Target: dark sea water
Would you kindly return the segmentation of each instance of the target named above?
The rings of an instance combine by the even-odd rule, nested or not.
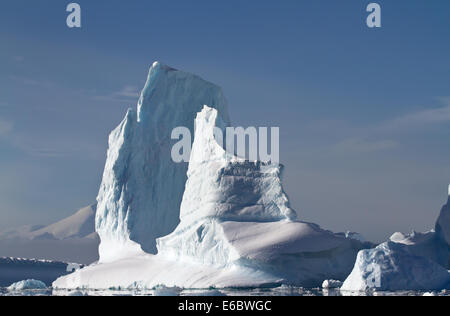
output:
[[[293,287],[279,287],[270,289],[222,289],[218,290],[214,289],[208,290],[175,290],[171,289],[155,290],[55,290],[51,289],[31,290],[27,290],[11,292],[4,288],[0,288],[0,296],[250,296],[341,296],[421,296],[425,295],[442,296],[450,296],[450,291],[438,291],[434,292],[414,291],[380,292],[373,291],[371,292],[360,292],[342,293],[337,289],[326,290],[317,288],[315,289],[309,289]]]

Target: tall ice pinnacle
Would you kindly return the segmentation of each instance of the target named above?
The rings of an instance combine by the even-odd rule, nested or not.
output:
[[[271,223],[295,220],[297,214],[290,208],[288,199],[282,188],[280,176],[280,165],[266,166],[259,162],[250,162],[226,152],[216,141],[214,134],[214,126],[224,126],[216,110],[204,105],[203,110],[197,115],[195,126],[195,136],[192,148],[185,191],[181,205],[180,216],[181,222],[173,233],[157,240],[159,253],[173,258],[195,260],[214,265],[227,265],[240,258],[240,254],[232,244],[232,240],[237,241],[237,233],[227,237],[225,226],[227,222],[231,225],[238,227],[239,232],[251,231],[260,224],[266,223],[266,238],[270,233]],[[284,226],[277,226],[278,230]],[[281,246],[274,243],[274,247]]]
[[[122,122],[110,135],[107,159],[97,200],[98,204],[96,219],[96,229],[101,239],[99,250],[101,262],[110,261],[142,250],[148,253],[156,253],[156,239],[172,232],[176,227],[179,221],[180,206],[187,177],[187,163],[174,163],[171,158],[171,149],[176,140],[171,139],[172,130],[178,126],[188,127],[194,135],[194,118],[205,104],[217,109],[222,121],[228,126],[229,120],[225,98],[219,87],[194,75],[173,69],[156,61],[150,69],[148,78],[138,103],[137,112],[130,109]]]

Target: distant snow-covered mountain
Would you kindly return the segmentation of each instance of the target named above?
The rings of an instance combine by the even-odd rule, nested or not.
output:
[[[33,239],[49,236],[56,239],[79,238],[95,238],[95,218],[96,204],[81,209],[71,216],[51,225],[39,229],[29,233],[29,237]]]
[[[61,261],[77,262],[87,264],[94,262],[98,259],[98,248],[99,240],[98,236],[95,232],[95,220],[96,204],[82,208],[72,215],[62,220],[47,226],[41,225],[29,225],[0,232],[0,256],[9,257],[31,258],[46,259]]]

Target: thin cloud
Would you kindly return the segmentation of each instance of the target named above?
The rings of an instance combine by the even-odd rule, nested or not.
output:
[[[26,59],[22,56],[13,56],[13,60],[16,62],[20,63],[24,61]]]
[[[450,123],[450,98],[446,99],[448,100],[441,99],[445,105],[440,107],[418,111],[411,113],[405,115],[391,120],[381,124],[380,129],[383,130],[409,130],[417,128],[422,128],[434,125],[441,124]]]
[[[4,135],[8,133],[12,130],[13,126],[13,123],[9,121],[3,120],[5,119],[0,118],[0,136]]]
[[[399,146],[398,142],[391,140],[377,140],[371,141],[366,139],[356,138],[351,139],[347,139],[340,142],[336,144],[332,147],[333,151],[340,153],[371,153],[375,152],[388,150],[397,148]]]
[[[98,100],[115,101],[115,102],[120,101],[124,101],[137,99],[139,97],[140,93],[138,88],[133,86],[125,86],[120,90],[115,92],[108,95],[99,96],[95,96],[94,99]]]
[[[324,119],[315,121],[306,126],[308,132],[318,134],[324,134],[328,136],[331,133],[336,136],[339,134],[343,139],[354,139],[353,135],[358,135],[358,139],[365,138],[385,138],[387,134],[392,135],[398,135],[412,131],[416,129],[423,129],[445,124],[450,123],[450,97],[441,97],[437,99],[442,103],[440,107],[429,108],[412,112],[396,117],[373,123],[369,125],[363,126],[357,124],[353,124],[347,121],[331,120]]]
[[[114,94],[119,97],[130,98],[134,98],[138,97],[140,92],[139,92],[138,88],[131,86],[126,86],[120,91]]]
[[[47,88],[51,88],[56,87],[56,84],[53,82],[46,80],[40,80],[26,77],[16,76],[10,76],[10,79],[16,81],[20,82],[21,84],[33,86],[43,87]]]
[[[428,129],[450,123],[450,97],[439,98],[442,107],[430,108],[408,113],[402,116],[386,120],[374,125],[365,127],[348,125],[344,128],[333,130],[345,130],[342,141],[340,141],[331,146],[332,151],[339,153],[366,153],[389,150],[397,148],[400,144],[398,138],[416,130],[420,130],[424,132]],[[397,140],[392,140],[393,137]]]
[[[450,96],[444,96],[442,97],[438,97],[437,100],[439,100],[442,104],[447,105],[449,105],[450,107]]]
[[[45,158],[77,157],[82,157],[86,159],[96,159],[103,158],[104,150],[102,147],[88,141],[89,140],[74,139],[56,136],[51,139],[41,137],[36,135],[23,134],[19,134],[9,139],[10,143],[18,149],[29,156]]]
[[[308,131],[319,137],[326,139],[335,138],[332,144],[325,145],[327,149],[331,153],[338,154],[371,153],[395,149],[400,146],[402,138],[407,134],[418,130],[424,133],[429,129],[437,126],[439,127],[444,125],[450,123],[450,97],[438,97],[441,107],[430,108],[422,110],[411,112],[399,117],[389,119],[367,126],[352,125],[344,121],[332,121],[328,120],[316,121],[307,126]]]

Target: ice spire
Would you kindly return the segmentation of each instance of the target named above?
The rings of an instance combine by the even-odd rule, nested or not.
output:
[[[279,165],[267,166],[259,162],[250,162],[231,155],[218,145],[214,136],[214,127],[223,125],[216,109],[204,106],[203,110],[198,114],[195,123],[196,129],[194,142],[192,148],[187,181],[180,212],[181,223],[172,234],[158,239],[158,247],[159,253],[172,257],[184,258],[191,257],[187,260],[200,260],[205,263],[219,265],[226,265],[239,259],[238,251],[233,247],[222,226],[222,222],[246,223],[251,226],[251,223],[267,223],[288,222],[296,219],[297,213],[290,208],[288,199],[282,188]],[[245,228],[241,226],[242,233]]]
[[[129,110],[124,120],[110,135],[108,154],[102,181],[97,199],[98,207],[96,218],[96,229],[101,239],[99,251],[101,262],[109,261],[141,251],[156,253],[156,238],[167,235],[175,229],[179,221],[179,211],[186,180],[187,163],[174,163],[171,158],[171,148],[176,141],[171,139],[171,132],[176,127],[187,127],[194,134],[194,121],[196,113],[206,104],[217,109],[223,123],[229,126],[229,121],[225,98],[219,87],[198,77],[155,62],[150,69],[147,81],[139,99],[137,111]]]

